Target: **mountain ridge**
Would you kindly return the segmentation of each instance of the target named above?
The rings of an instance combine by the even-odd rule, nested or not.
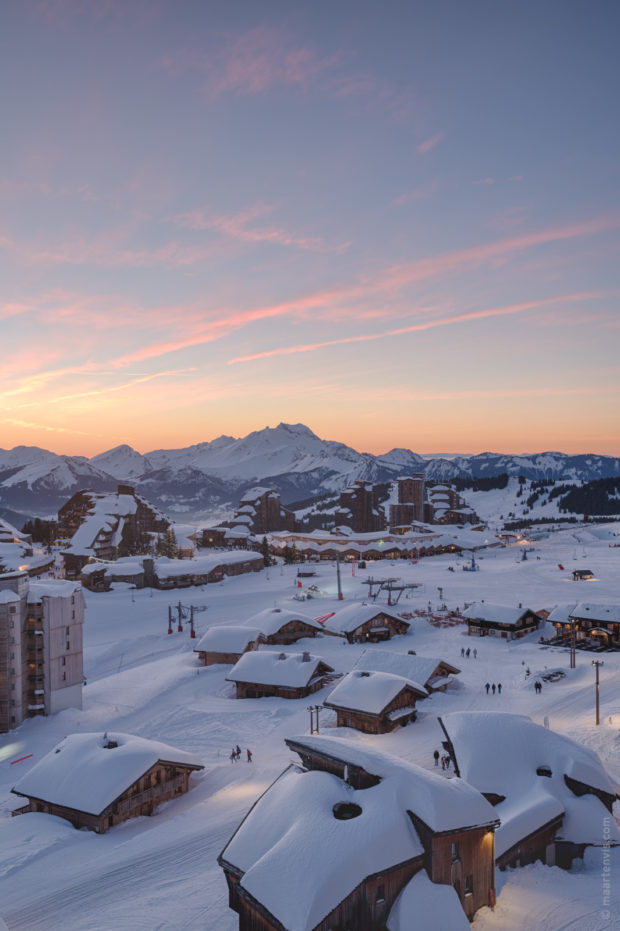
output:
[[[97,491],[112,491],[118,483],[129,483],[169,514],[205,517],[235,505],[245,489],[256,483],[266,483],[280,492],[284,503],[321,494],[338,492],[356,479],[377,482],[391,481],[404,474],[423,471],[428,481],[449,481],[454,478],[482,478],[500,474],[523,475],[529,479],[552,479],[558,481],[583,481],[620,475],[620,458],[593,453],[572,455],[554,451],[518,455],[488,452],[473,455],[457,454],[450,458],[425,458],[407,448],[394,448],[381,455],[360,452],[338,441],[322,440],[305,424],[278,424],[238,438],[225,435],[178,449],[157,449],[142,455],[125,442],[90,458],[52,453],[44,448],[20,446],[10,450],[0,449],[0,507],[28,516],[51,516],[74,492],[85,487]]]

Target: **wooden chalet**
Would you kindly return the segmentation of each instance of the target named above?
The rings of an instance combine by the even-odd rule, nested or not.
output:
[[[582,857],[587,845],[603,845],[600,826],[611,810],[616,797],[615,789],[595,753],[570,739],[534,723],[526,716],[492,712],[455,712],[438,719],[447,738],[443,745],[453,759],[456,774],[478,789],[493,806],[501,822],[496,834],[496,865],[501,869],[523,865],[540,860],[545,864],[569,867],[574,857]],[[613,845],[620,843],[620,832],[611,818],[608,842]]]
[[[540,616],[534,611],[521,605],[515,607],[508,605],[489,603],[483,601],[473,603],[470,607],[463,611],[463,618],[468,622],[468,634],[479,636],[496,636],[506,639],[518,639],[537,630],[541,622]]]
[[[576,604],[570,615],[570,622],[575,624],[578,639],[597,640],[601,643],[610,646],[620,647],[620,605],[585,603]]]
[[[11,792],[28,799],[28,804],[12,812],[14,816],[29,812],[44,812],[69,820],[77,829],[85,827],[100,834],[132,817],[151,814],[156,806],[188,791],[191,772],[205,768],[193,755],[158,742],[123,734],[105,735],[88,733],[67,736],[17,783]]]
[[[594,573],[589,569],[575,569],[572,573],[573,581],[577,581],[590,580],[594,579]]]
[[[325,619],[322,626],[326,633],[345,637],[349,643],[378,642],[391,639],[394,635],[407,633],[411,625],[394,611],[381,605],[362,603],[355,603],[346,606]]]
[[[313,655],[306,651],[302,653],[290,653],[270,651],[246,652],[239,660],[226,678],[236,684],[236,698],[258,698],[272,696],[291,699],[302,698],[319,690],[329,681],[334,670],[320,657]]]
[[[259,643],[264,642],[261,631],[256,628],[228,625],[230,626],[215,626],[209,629],[194,647],[194,651],[198,656],[199,662],[206,666],[217,664],[229,664],[234,665],[244,653],[258,648]]]
[[[401,891],[409,890],[415,907],[416,895],[450,896],[458,918],[449,927],[461,929],[458,914],[472,918],[480,907],[494,902],[494,829],[499,823],[491,805],[476,791],[458,779],[449,780],[421,768],[340,738],[313,736],[286,740],[288,747],[299,755],[303,765],[290,765],[254,805],[218,858],[228,882],[230,907],[239,914],[239,928],[248,931],[282,931],[296,926],[316,931],[346,928],[377,931],[396,927],[390,913]]]
[[[426,690],[427,695],[439,691],[445,691],[453,681],[452,676],[460,673],[459,669],[441,658],[417,655],[414,651],[400,653],[368,647],[354,665],[354,671],[370,671],[388,673],[398,676],[415,683]]]
[[[338,727],[349,727],[368,733],[387,733],[399,726],[404,726],[417,717],[415,707],[417,699],[426,697],[428,693],[425,687],[395,674],[363,670],[355,670],[343,678],[323,703],[324,707],[336,710]]]
[[[293,643],[300,639],[308,637],[314,637],[323,631],[322,625],[310,616],[297,611],[277,607],[264,610],[249,618],[247,622],[250,626],[260,628],[263,642],[273,645],[284,645]]]

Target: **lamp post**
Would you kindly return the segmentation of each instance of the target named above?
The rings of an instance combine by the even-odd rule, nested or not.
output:
[[[593,660],[591,665],[595,666],[596,672],[595,684],[596,694],[596,725],[600,725],[599,693],[600,691],[599,678],[599,667],[605,664],[604,662],[599,660]]]
[[[572,669],[576,668],[576,623],[577,623],[575,619],[571,619],[570,644],[570,668]]]

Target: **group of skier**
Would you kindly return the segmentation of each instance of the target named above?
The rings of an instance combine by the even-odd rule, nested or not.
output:
[[[500,682],[497,686],[495,683],[491,684],[487,682],[484,687],[488,696],[490,690],[494,696],[497,690],[498,695],[502,693],[502,686]]]
[[[240,747],[237,744],[232,750],[230,756],[231,762],[235,762],[241,759],[242,752]],[[246,751],[246,760],[249,764],[252,762],[252,753],[249,748]]]

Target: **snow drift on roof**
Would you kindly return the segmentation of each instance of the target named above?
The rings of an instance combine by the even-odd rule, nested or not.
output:
[[[257,640],[262,632],[257,628],[230,625],[226,626],[214,626],[207,631],[194,648],[194,652],[243,653],[249,643]]]
[[[193,754],[179,750],[164,743],[130,735],[117,733],[104,736],[100,732],[68,735],[20,780],[12,790],[16,793],[98,816],[159,760],[203,768],[202,762]],[[110,739],[119,745],[109,750],[106,745]]]
[[[370,670],[398,675],[427,687],[436,674],[439,665],[445,666],[451,673],[460,673],[457,668],[437,657],[430,657],[371,648],[367,648],[355,664],[354,669],[359,670]]]
[[[272,651],[246,653],[240,658],[227,677],[227,681],[256,683],[263,685],[272,685],[291,688],[305,687],[316,674],[319,664],[323,663],[328,671],[333,671],[332,667],[327,665],[322,658],[311,654],[277,652]],[[304,661],[304,655],[309,658]]]
[[[396,698],[404,688],[409,687],[421,697],[425,697],[429,694],[424,686],[401,676],[383,672],[369,672],[359,669],[347,674],[330,694],[324,704],[328,707],[352,709],[373,714],[380,714],[388,704]]]

